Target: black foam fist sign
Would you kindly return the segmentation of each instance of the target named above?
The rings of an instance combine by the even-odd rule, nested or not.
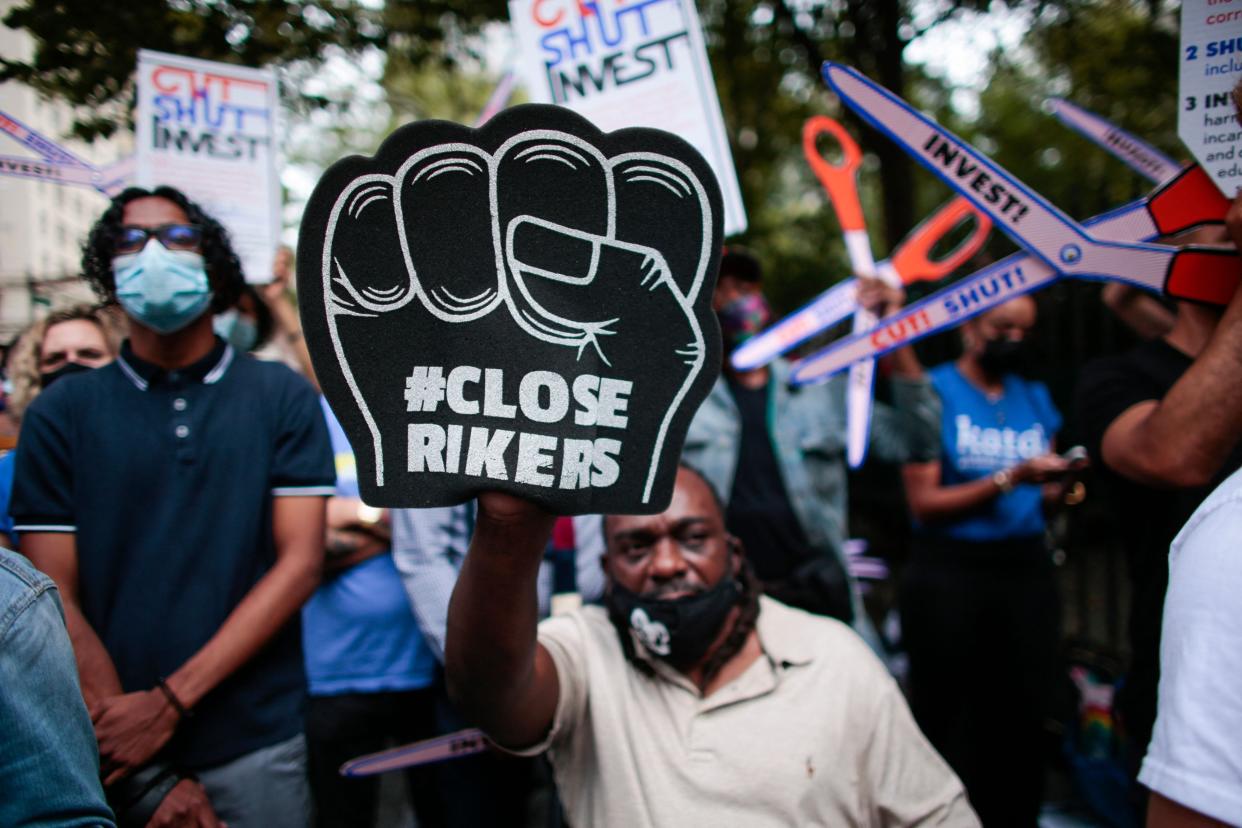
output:
[[[657,129],[627,129],[605,135],[580,116],[555,106],[525,105],[506,111],[478,130],[439,120],[412,124],[393,132],[373,158],[347,157],[325,172],[306,208],[300,231],[298,285],[304,329],[320,385],[354,447],[361,497],[372,505],[394,507],[449,506],[491,489],[517,494],[561,514],[657,512],[667,506],[688,423],[714,382],[721,365],[719,331],[710,304],[721,242],[723,206],[708,164],[687,142]]]

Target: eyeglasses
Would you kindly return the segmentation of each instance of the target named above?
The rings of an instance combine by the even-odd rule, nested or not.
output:
[[[151,237],[156,237],[164,247],[171,250],[199,250],[202,242],[202,231],[198,226],[190,224],[166,224],[155,227],[122,226],[115,245],[115,252],[121,254],[141,251]]]

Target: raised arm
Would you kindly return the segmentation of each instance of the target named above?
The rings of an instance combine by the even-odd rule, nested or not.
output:
[[[559,690],[557,670],[548,652],[535,641],[538,616],[537,575],[555,518],[522,499],[495,493],[481,496],[473,537],[449,606],[445,665],[449,692],[455,703],[496,741],[511,748],[536,744],[550,728],[557,706]]]
[[[1137,403],[1124,411],[1105,429],[1101,445],[1102,460],[1121,476],[1155,486],[1186,487],[1206,485],[1214,478],[1242,434],[1242,291],[1237,292],[1205,348],[1163,399]]]
[[[1242,435],[1242,289],[1237,290],[1207,344],[1191,366],[1161,400],[1149,400],[1129,407],[1106,428],[1101,443],[1102,460],[1121,476],[1150,485],[1177,487],[1201,486],[1211,482]],[[1242,193],[1238,194],[1227,215],[1226,225],[1235,245],[1242,246]]]

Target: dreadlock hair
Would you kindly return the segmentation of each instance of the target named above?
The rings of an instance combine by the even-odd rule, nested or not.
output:
[[[222,312],[235,304],[245,283],[239,260],[231,245],[228,233],[222,225],[180,191],[170,186],[158,186],[153,191],[131,186],[116,196],[92,228],[83,247],[82,264],[83,277],[106,303],[115,301],[115,279],[112,264],[125,206],[136,199],[151,197],[163,198],[177,205],[186,215],[189,222],[200,228],[202,235],[202,255],[207,276],[213,295],[211,310],[214,314]]]

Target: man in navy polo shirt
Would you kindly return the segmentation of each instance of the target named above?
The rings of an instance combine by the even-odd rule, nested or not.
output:
[[[297,611],[317,585],[323,559],[324,503],[333,490],[334,470],[326,428],[311,386],[282,365],[256,362],[213,335],[211,313],[232,306],[243,283],[239,264],[222,227],[174,188],[124,191],[93,227],[84,255],[84,275],[101,294],[120,303],[130,318],[131,335],[113,365],[63,379],[29,408],[20,439],[11,510],[30,560],[55,580],[61,592],[85,697],[98,738],[104,780],[120,823],[251,826],[306,825],[309,807],[300,711],[305,689]]]

